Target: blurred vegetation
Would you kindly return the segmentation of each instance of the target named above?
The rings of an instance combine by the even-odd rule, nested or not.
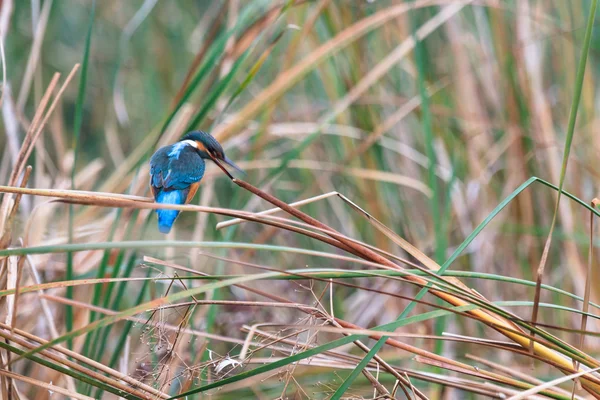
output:
[[[2,97],[0,183],[8,186],[24,138],[46,107],[42,98],[57,71],[61,80],[51,93],[58,99],[27,162],[33,168],[27,187],[60,190],[74,189],[148,197],[148,160],[153,151],[193,129],[209,131],[222,142],[228,156],[249,173],[242,179],[288,203],[337,191],[492,303],[479,306],[503,316],[529,332],[540,263],[546,238],[552,233],[541,293],[537,337],[555,351],[591,369],[599,365],[598,314],[600,279],[593,258],[589,275],[588,252],[600,244],[595,234],[590,240],[589,204],[597,194],[600,151],[595,93],[600,32],[594,30],[586,52],[586,24],[595,23],[595,1],[448,1],[259,0],[180,1],[1,0],[0,25],[6,72]],[[98,196],[88,205],[68,206],[41,196],[23,196],[14,221],[8,217],[13,197],[4,194],[0,218],[0,291],[3,363],[27,347],[12,336],[21,331],[48,340],[57,339],[76,353],[130,376],[130,382],[70,354],[71,360],[113,380],[106,382],[89,372],[68,373],[59,369],[67,363],[44,354],[11,364],[10,372],[34,379],[35,383],[2,374],[3,397],[45,399],[55,390],[38,384],[43,381],[94,398],[165,398],[191,391],[188,398],[386,398],[502,398],[572,372],[542,354],[535,357],[462,309],[458,312],[428,293],[419,305],[411,302],[422,288],[377,265],[356,262],[354,255],[309,237],[253,221],[218,230],[215,224],[231,219],[211,212],[183,212],[168,238],[158,232],[153,210],[102,206]],[[423,264],[423,259],[340,197],[334,196],[299,207],[303,212],[347,236],[370,245],[390,261]],[[330,349],[318,348],[310,359],[292,358],[306,349],[344,338],[343,332],[317,332],[335,317],[366,329],[398,321],[395,340],[431,355],[384,345],[361,376],[358,366],[366,352],[353,343]],[[255,213],[273,206],[233,183],[211,164],[193,204]],[[151,307],[130,313],[138,320],[118,321],[81,335],[63,335],[155,299]],[[555,231],[550,232],[558,191],[533,179],[523,191],[515,190],[534,176],[558,186],[561,172],[566,172]],[[265,268],[283,271],[316,270],[314,279],[285,274],[253,282]],[[538,394],[550,398],[571,398],[573,379]],[[323,315],[254,302],[283,300],[320,309]],[[575,396],[599,396],[600,375],[590,374],[592,386],[576,387]],[[479,304],[468,289],[445,288],[469,304]],[[582,54],[589,57],[582,83],[576,77]],[[57,91],[77,63],[80,67],[62,95]],[[154,309],[183,299],[191,304],[174,308]],[[241,365],[238,360],[246,339],[250,354]],[[579,110],[573,132],[568,128],[573,109]],[[192,288],[196,296],[168,297]],[[14,298],[15,285],[32,290]],[[83,279],[109,279],[101,284],[87,285]],[[377,340],[363,336],[363,343],[372,349]],[[190,269],[210,276],[192,280]],[[563,164],[564,149],[570,149],[568,168]],[[57,282],[42,293],[37,284]],[[133,385],[141,381],[158,393]],[[65,289],[68,280],[78,280],[72,289]],[[582,344],[580,330],[590,331]],[[382,366],[385,359],[397,376]]]

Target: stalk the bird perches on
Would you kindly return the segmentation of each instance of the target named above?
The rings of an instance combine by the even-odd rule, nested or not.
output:
[[[150,159],[150,187],[157,203],[182,205],[190,202],[198,190],[205,171],[205,160],[212,160],[233,180],[232,176],[225,168],[223,163],[228,164],[240,172],[245,173],[238,167],[225,155],[222,147],[216,139],[208,133],[200,131],[193,131],[188,133],[178,142],[158,149]],[[169,233],[180,211],[168,209],[157,209],[159,231],[163,233]]]

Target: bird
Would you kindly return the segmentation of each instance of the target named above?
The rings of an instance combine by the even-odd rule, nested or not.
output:
[[[186,134],[176,143],[162,147],[153,154],[150,160],[150,188],[156,203],[165,204],[175,204],[180,205],[189,203],[197,192],[205,172],[206,165],[205,160],[211,160],[216,164],[233,180],[233,176],[224,168],[223,163],[227,164],[240,172],[245,173],[237,165],[226,156],[220,143],[208,133],[203,131],[191,131]],[[165,234],[169,233],[180,211],[169,209],[157,209],[158,223],[158,228],[160,232]]]

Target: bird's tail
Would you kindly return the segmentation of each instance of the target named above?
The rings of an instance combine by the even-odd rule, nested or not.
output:
[[[166,234],[170,232],[175,220],[179,214],[179,210],[161,209],[156,210],[158,217],[158,228],[160,232]],[[164,191],[158,194],[156,198],[156,203],[169,204],[184,204],[186,196],[184,192],[179,190],[173,190],[169,191]]]

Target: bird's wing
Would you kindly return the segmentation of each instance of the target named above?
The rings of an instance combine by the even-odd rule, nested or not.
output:
[[[186,146],[179,153],[178,157],[170,156],[169,169],[166,176],[164,178],[163,184],[165,188],[182,189],[188,188],[193,183],[200,181],[203,177],[205,170],[205,162],[193,148]]]
[[[176,150],[173,145],[161,148],[153,155],[150,161],[150,166],[151,184],[154,189],[181,190],[188,188],[191,184],[201,180],[204,174],[205,168],[205,162],[192,147],[186,146]]]
[[[150,184],[153,190],[158,189],[163,187],[163,172],[165,176],[168,170],[169,162],[169,157],[168,155],[171,150],[171,146],[164,146],[158,150],[154,153],[150,160]]]

